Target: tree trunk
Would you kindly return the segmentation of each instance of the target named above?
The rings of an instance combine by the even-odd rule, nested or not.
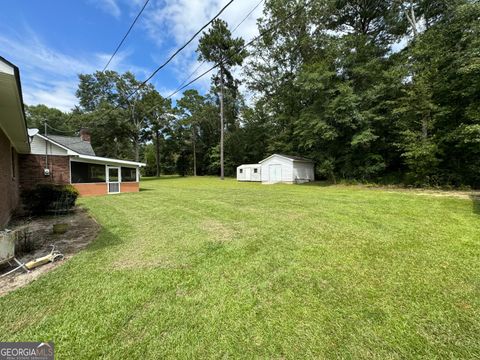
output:
[[[135,134],[133,134],[133,141],[134,149],[135,161],[139,163],[139,135],[140,131],[139,126],[135,119],[135,102],[134,102],[131,108],[131,115],[132,123],[135,129]]]
[[[220,69],[220,124],[221,135],[220,138],[220,160],[221,172],[220,176],[221,180],[224,180],[224,91],[223,86],[224,88],[223,77],[223,67],[221,64]]]
[[[423,139],[427,139],[428,137],[428,120],[424,119],[422,121],[422,135]]]
[[[414,5],[413,1],[410,1],[410,9],[406,9],[405,10],[405,14],[407,18],[407,19],[412,27],[414,38],[416,38],[418,34],[417,23],[417,21],[414,9]]]
[[[139,162],[139,141],[137,137],[135,137],[134,142],[134,147],[135,161],[138,162]]]
[[[160,175],[160,141],[159,143],[160,134],[159,130],[156,130],[156,177],[159,177]]]
[[[196,176],[197,176],[196,156],[196,132],[195,125],[193,125],[192,128],[193,132],[192,136],[193,144],[193,175]]]

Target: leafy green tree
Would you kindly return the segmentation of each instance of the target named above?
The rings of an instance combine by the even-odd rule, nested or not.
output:
[[[134,160],[139,161],[140,153],[140,146],[146,135],[145,130],[147,126],[147,121],[145,114],[148,104],[143,100],[154,90],[151,84],[145,85],[140,87],[141,82],[135,79],[135,76],[131,72],[127,72],[121,75],[114,71],[108,71],[102,72],[98,71],[93,74],[79,74],[79,87],[76,94],[80,102],[80,110],[85,113],[91,112],[95,111],[97,116],[108,116],[111,108],[121,109],[122,111],[116,113],[117,119],[111,125],[121,125],[121,130],[126,131],[132,144]]]
[[[219,71],[213,78],[215,91],[218,95],[220,104],[220,174],[222,181],[224,178],[224,141],[225,121],[224,106],[225,84],[228,88],[236,90],[238,83],[234,78],[231,71],[232,67],[242,64],[248,52],[244,49],[244,40],[240,38],[233,38],[226,22],[220,19],[216,19],[212,24],[212,26],[208,32],[204,32],[199,42],[197,51],[199,60],[211,62],[219,64]]]
[[[146,95],[142,102],[145,109],[145,118],[147,121],[145,133],[145,139],[154,141],[155,147],[155,176],[159,177],[161,170],[160,157],[161,159],[161,144],[167,131],[171,126],[172,123],[175,119],[175,115],[171,100],[163,97],[155,90],[153,90]]]
[[[184,91],[182,98],[177,101],[177,107],[179,110],[182,122],[186,127],[190,129],[191,135],[191,140],[193,159],[193,175],[197,177],[197,139],[199,136],[199,124],[203,114],[202,110],[205,105],[205,98],[199,94],[197,90],[191,90]]]
[[[25,111],[28,128],[37,128],[43,132],[45,123],[49,124],[48,133],[59,134],[68,134],[80,130],[75,128],[73,124],[69,120],[69,115],[55,108],[50,108],[45,105],[39,104],[41,105],[29,106],[25,105]]]

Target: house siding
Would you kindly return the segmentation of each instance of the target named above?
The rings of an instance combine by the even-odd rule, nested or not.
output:
[[[48,167],[50,170],[50,176],[44,176],[45,162],[45,155],[34,155],[30,154],[28,155],[20,155],[20,186],[22,190],[31,188],[40,183],[66,184],[70,184],[70,164],[68,156],[48,155]]]
[[[245,164],[247,165],[242,165],[238,167],[237,168],[237,180],[240,181],[246,181],[257,182],[261,181],[261,166],[258,164],[252,165],[254,164]],[[255,170],[256,168],[257,172],[255,174]]]
[[[269,182],[274,182],[270,178],[270,166],[274,166],[277,165],[281,167],[281,178],[276,182],[283,182],[290,183],[294,181],[293,174],[293,165],[292,161],[279,156],[274,156],[269,159],[261,163],[261,176],[262,182],[268,183]]]
[[[34,136],[30,146],[31,146],[31,154],[41,155],[45,155],[46,151],[48,152],[48,155],[66,155],[68,154],[67,150],[64,149],[56,145],[46,141],[38,136]]]
[[[10,219],[13,212],[19,205],[19,166],[18,155],[12,146],[9,140],[3,131],[0,128],[0,210],[0,228],[4,227]],[[12,174],[12,158],[15,163],[14,169],[16,173]]]

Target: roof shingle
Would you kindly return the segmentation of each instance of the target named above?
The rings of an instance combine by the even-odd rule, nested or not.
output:
[[[68,148],[78,153],[83,155],[87,155],[96,156],[94,151],[90,143],[82,140],[78,137],[74,137],[55,135],[48,135],[47,137],[55,142]]]

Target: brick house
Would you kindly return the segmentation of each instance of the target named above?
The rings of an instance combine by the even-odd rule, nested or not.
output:
[[[78,189],[82,196],[111,194],[139,191],[139,168],[146,165],[138,162],[100,157],[96,155],[90,143],[90,135],[88,131],[81,129],[79,137],[71,137],[52,135],[41,135],[37,129],[27,129],[22,94],[19,70],[15,65],[0,57],[0,230],[7,224],[12,214],[20,204],[20,194],[22,190],[31,188],[40,183],[71,184]]]
[[[28,139],[23,103],[19,71],[17,67],[0,56],[0,228],[2,228],[9,220],[13,212],[18,206],[20,202],[20,193],[19,184],[20,180],[19,171],[19,154],[28,154],[30,151],[30,145]]]
[[[22,189],[30,188],[38,183],[71,184],[79,191],[81,196],[102,195],[129,192],[139,192],[139,168],[146,165],[144,163],[101,157],[96,156],[90,142],[90,133],[85,129],[80,130],[80,137],[75,137],[52,135],[41,135],[37,129],[28,129],[31,141],[31,152],[20,156],[20,184]]]

